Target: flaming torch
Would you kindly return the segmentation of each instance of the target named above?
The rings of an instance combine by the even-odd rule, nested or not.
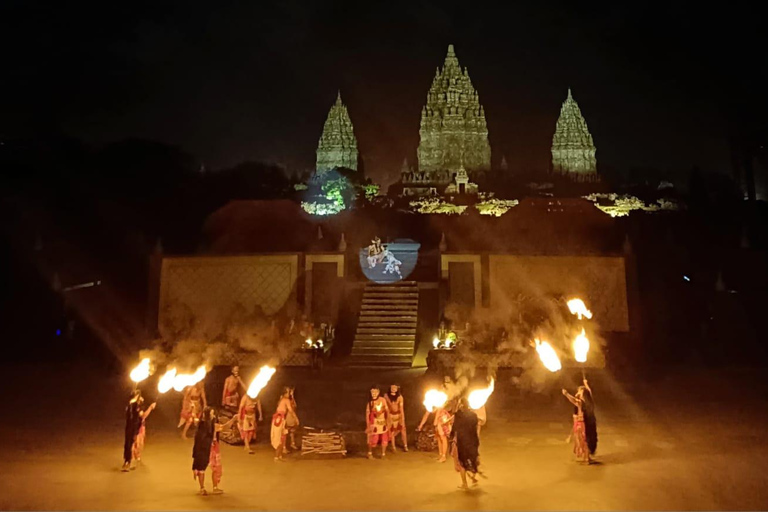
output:
[[[551,372],[558,372],[562,367],[560,361],[555,351],[547,341],[542,341],[535,339],[536,350],[544,366]]]
[[[430,389],[425,393],[425,397],[423,403],[428,412],[433,412],[437,408],[442,407],[446,403],[448,398],[447,394],[441,391],[434,389]]]
[[[174,386],[176,375],[176,368],[171,368],[161,377],[158,383],[158,389],[159,393],[163,394],[170,390]]]
[[[492,377],[488,388],[476,390],[472,391],[468,396],[468,402],[471,409],[475,410],[479,409],[484,406],[487,400],[493,392],[494,388],[494,380]]]
[[[131,370],[130,374],[130,378],[134,383],[134,389],[137,389],[138,383],[148,378],[150,374],[150,358],[144,358],[136,367]]]
[[[582,329],[580,334],[574,339],[573,346],[574,353],[576,361],[584,364],[587,360],[587,355],[590,347],[590,343],[585,333],[585,329]]]
[[[258,396],[259,392],[264,388],[276,371],[276,368],[265,365],[260,368],[259,372],[249,386],[247,392],[248,396],[254,399]]]
[[[571,313],[577,315],[578,319],[580,320],[584,317],[588,319],[592,319],[592,311],[588,310],[585,304],[582,300],[578,298],[574,298],[566,302]]]
[[[194,385],[203,380],[207,373],[206,365],[202,365],[192,374],[177,374],[174,379],[173,389],[179,392],[183,391],[186,387]]]

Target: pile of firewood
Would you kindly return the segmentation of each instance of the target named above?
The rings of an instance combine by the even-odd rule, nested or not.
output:
[[[301,456],[313,455],[320,456],[345,457],[347,453],[343,436],[338,432],[317,430],[310,427],[304,427],[305,430],[301,440]]]

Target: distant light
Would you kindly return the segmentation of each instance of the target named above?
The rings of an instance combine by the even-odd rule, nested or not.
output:
[[[686,275],[684,275],[683,278],[685,281],[689,282],[692,280]]]
[[[57,329],[55,333],[57,335],[55,336],[60,336],[62,332],[61,329]]]

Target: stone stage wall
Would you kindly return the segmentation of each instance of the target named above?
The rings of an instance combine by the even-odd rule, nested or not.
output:
[[[629,320],[625,260],[623,256],[533,256],[489,255],[489,268],[488,273],[491,308],[508,308],[525,297],[557,296],[582,298],[591,310],[601,331],[608,332],[629,332]]]
[[[227,314],[239,304],[252,313],[258,305],[266,315],[273,315],[286,306],[296,306],[296,288],[299,254],[274,254],[272,255],[205,257],[163,257],[160,271],[160,280],[158,328],[162,336],[171,307],[181,305],[187,307],[196,318],[210,317],[213,313]]]

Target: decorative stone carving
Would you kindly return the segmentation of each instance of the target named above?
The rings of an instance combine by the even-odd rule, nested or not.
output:
[[[564,175],[575,181],[582,182],[593,182],[599,180],[596,167],[596,149],[586,123],[576,102],[573,98],[569,87],[567,97],[562,105],[553,140],[552,149],[552,168],[554,173]]]
[[[451,182],[454,175],[463,165],[468,173],[490,169],[491,150],[488,140],[488,133],[484,110],[479,101],[479,97],[472,84],[466,68],[462,70],[454,51],[453,45],[449,45],[447,54],[442,70],[438,69],[427,96],[427,101],[422,110],[418,151],[418,159],[419,171],[426,173],[426,182],[445,185]],[[402,182],[407,183],[406,175]]]
[[[345,168],[357,170],[358,158],[357,144],[352,125],[346,106],[342,102],[339,91],[336,102],[330,109],[318,144],[316,166],[317,173],[320,174],[336,168]]]

